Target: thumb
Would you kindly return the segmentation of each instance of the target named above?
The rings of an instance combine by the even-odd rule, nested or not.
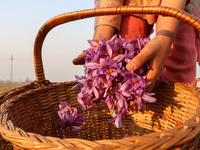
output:
[[[149,52],[145,52],[145,49],[144,49],[135,57],[126,65],[126,69],[129,71],[134,71],[138,69],[146,62],[151,58],[151,54]]]

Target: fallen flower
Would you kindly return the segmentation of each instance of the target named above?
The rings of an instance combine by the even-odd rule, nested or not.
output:
[[[58,113],[58,114],[60,118],[61,119],[58,119],[64,123],[62,124],[60,129],[64,132],[67,127],[69,127],[71,131],[70,134],[70,136],[74,136],[77,132],[77,131],[83,129],[80,126],[86,123],[85,120],[85,116],[79,116],[77,109],[71,105],[65,102],[60,102]]]
[[[150,37],[143,39],[139,36],[133,39],[128,42],[126,42],[124,38],[118,37],[115,34],[111,39],[107,41],[103,41],[100,35],[99,39],[99,43],[97,43],[93,40],[87,40],[92,47],[84,51],[87,55],[85,58],[85,76],[80,77],[76,76],[76,78],[79,83],[72,88],[82,86],[81,91],[77,96],[77,101],[85,111],[89,111],[93,105],[97,105],[101,102],[107,105],[113,117],[107,123],[114,122],[115,127],[120,128],[122,124],[123,119],[129,115],[130,115],[128,105],[129,101],[135,98],[137,102],[137,106],[139,110],[147,104],[144,102],[149,102],[151,103],[157,100],[151,96],[155,93],[148,93],[144,91],[150,83],[145,81],[145,76],[146,72],[149,68],[146,62],[142,67],[135,71],[127,71],[125,67],[127,63],[140,53],[146,44],[150,39]]]

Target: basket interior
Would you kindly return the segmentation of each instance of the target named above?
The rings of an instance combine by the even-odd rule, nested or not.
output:
[[[46,136],[51,136],[56,137],[63,138],[63,133],[59,130],[62,123],[58,121],[59,119],[57,112],[59,108],[60,101],[64,101],[71,104],[77,108],[80,115],[86,115],[86,120],[87,124],[83,126],[85,128],[81,131],[79,131],[76,137],[89,140],[110,139],[115,139],[122,138],[125,134],[134,135],[141,135],[152,132],[157,131],[167,130],[184,123],[189,119],[194,116],[195,113],[199,104],[199,100],[190,89],[184,86],[184,84],[176,84],[168,85],[164,83],[160,83],[162,84],[154,90],[157,101],[153,104],[148,103],[146,109],[139,111],[135,114],[124,119],[122,125],[119,129],[115,128],[113,123],[107,124],[111,117],[107,107],[102,104],[93,108],[90,112],[90,116],[87,116],[87,113],[82,110],[79,105],[76,101],[76,96],[80,91],[80,89],[70,90],[75,84],[69,84],[67,82],[47,86],[49,87],[43,88],[43,87],[23,93],[17,96],[11,105],[7,105],[8,118],[12,121],[15,126],[20,128],[27,132],[37,133]]]

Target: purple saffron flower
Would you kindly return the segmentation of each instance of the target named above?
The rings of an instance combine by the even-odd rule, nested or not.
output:
[[[61,130],[64,131],[68,126],[71,130],[70,136],[74,136],[78,131],[82,129],[80,126],[84,124],[85,124],[85,116],[79,116],[78,113],[77,109],[71,105],[65,102],[60,102],[58,113],[59,117],[60,117],[60,121],[64,122],[63,123],[61,126]]]
[[[146,82],[144,77],[137,76],[138,81],[134,84],[133,88],[135,92],[134,95],[134,96],[137,100],[137,105],[139,110],[143,107],[145,107],[145,101],[152,103],[156,101],[156,100],[154,97],[150,97],[156,93],[151,93],[145,92],[145,88],[151,83]]]
[[[120,128],[122,124],[123,118],[123,116],[119,110],[116,114],[116,116],[112,118],[107,122],[110,123],[114,121],[116,122],[114,124],[116,128]]]
[[[99,38],[99,44],[93,40],[88,40],[88,42],[92,47],[84,51],[87,55],[85,58],[85,65],[84,63],[85,71],[85,76],[80,77],[76,76],[78,84],[73,87],[73,89],[77,87],[82,86],[81,92],[77,96],[77,100],[83,110],[88,111],[94,104],[98,105],[101,101],[102,102],[107,105],[113,117],[109,122],[115,121],[115,127],[120,128],[124,117],[130,115],[128,112],[128,104],[129,100],[133,99],[137,99],[137,104],[138,110],[145,106],[145,102],[155,102],[155,98],[150,96],[155,94],[144,92],[150,83],[145,81],[145,76],[146,72],[149,68],[147,64],[145,64],[140,68],[134,72],[132,71],[128,72],[125,67],[127,63],[140,53],[143,48],[150,39],[150,37],[143,39],[139,36],[127,42],[120,36],[115,35],[111,39],[107,41],[103,41],[101,35]],[[62,112],[61,114],[62,118],[67,116],[62,116]],[[70,121],[74,121],[71,118]]]
[[[74,87],[73,85],[72,90],[85,84],[86,84],[87,80],[85,76],[78,77],[77,75],[75,76],[76,80],[80,83],[77,83]]]

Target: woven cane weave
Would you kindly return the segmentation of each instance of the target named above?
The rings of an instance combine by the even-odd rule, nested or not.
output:
[[[1,96],[0,127],[0,131],[2,138],[10,142],[15,150],[33,149],[72,149],[81,150],[85,149],[98,150],[111,150],[115,149],[119,150],[140,149],[200,149],[200,110],[199,106],[200,100],[200,91],[198,87],[187,84],[168,82],[171,84],[162,83],[154,90],[157,101],[152,104],[147,103],[147,107],[133,115],[123,120],[122,127],[118,129],[112,124],[106,124],[111,117],[108,108],[101,104],[91,109],[90,116],[86,116],[86,120],[87,124],[83,126],[83,130],[79,131],[76,137],[72,138],[67,137],[63,140],[62,133],[60,130],[61,122],[58,121],[59,117],[57,114],[59,102],[64,101],[71,104],[77,108],[80,115],[85,115],[85,112],[81,109],[78,103],[75,103],[76,99],[76,95],[80,92],[80,89],[70,90],[77,83],[76,81],[57,83],[53,83],[45,79],[43,68],[41,53],[42,45],[45,38],[49,31],[58,25],[75,20],[101,15],[120,14],[131,14],[135,13],[146,14],[153,14],[165,16],[170,16],[185,21],[200,32],[200,24],[199,20],[191,16],[184,11],[165,7],[120,7],[116,8],[106,8],[100,9],[79,11],[65,14],[52,18],[43,25],[39,31],[35,41],[34,50],[34,61],[36,77],[37,80],[29,85],[24,86],[20,91],[17,89]],[[131,137],[122,138],[127,132]],[[195,81],[198,82],[200,78]]]

